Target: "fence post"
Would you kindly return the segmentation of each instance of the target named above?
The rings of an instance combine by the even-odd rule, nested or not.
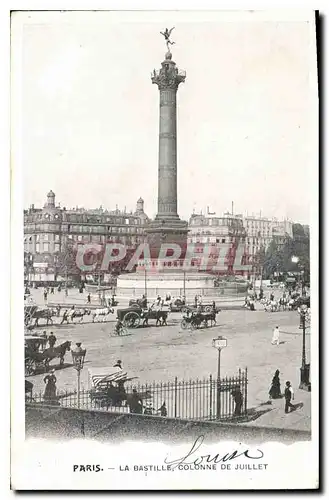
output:
[[[210,383],[210,387],[209,404],[209,411],[210,409],[209,414],[211,420],[212,418],[212,376],[211,373],[209,379]]]
[[[175,377],[174,390],[174,418],[178,417],[177,416],[177,376]]]
[[[244,399],[245,405],[245,414],[247,414],[247,394],[248,396],[247,387],[248,383],[247,370],[247,366],[245,369],[244,383],[245,381],[245,395]]]

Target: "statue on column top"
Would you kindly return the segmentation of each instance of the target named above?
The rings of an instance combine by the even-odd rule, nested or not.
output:
[[[165,38],[165,42],[167,46],[168,51],[170,51],[169,46],[175,44],[175,42],[171,41],[170,38],[172,32],[175,27],[173,27],[169,31],[167,27],[164,32],[160,32],[164,37]]]

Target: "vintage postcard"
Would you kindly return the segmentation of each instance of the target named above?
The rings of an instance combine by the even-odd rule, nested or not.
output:
[[[11,381],[11,485],[14,490],[100,490],[315,489],[319,488],[318,437],[318,84],[316,12],[303,10],[249,11],[13,11],[11,14],[11,193],[12,254]]]

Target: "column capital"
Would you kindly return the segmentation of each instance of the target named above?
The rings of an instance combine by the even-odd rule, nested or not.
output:
[[[165,60],[162,64],[161,70],[156,70],[154,69],[151,75],[152,84],[153,83],[158,85],[159,90],[173,90],[177,91],[179,84],[185,81],[186,77],[186,72],[183,70],[179,70],[174,62],[170,60]]]

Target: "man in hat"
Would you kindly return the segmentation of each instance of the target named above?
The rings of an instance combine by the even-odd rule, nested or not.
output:
[[[285,413],[288,413],[290,407],[292,410],[296,408],[295,407],[291,402],[292,399],[294,399],[294,392],[290,381],[287,381],[284,393],[285,401]]]
[[[242,407],[243,403],[243,397],[240,388],[238,388],[233,391],[232,390],[231,396],[232,396],[235,403],[234,416],[240,416],[241,414]]]
[[[130,411],[130,413],[142,414],[143,407],[141,398],[140,397],[138,394],[136,389],[134,387],[133,392],[133,393],[130,397],[128,402]]]
[[[122,366],[122,362],[121,360],[117,360],[117,362],[112,366],[118,368],[121,370],[123,370]]]
[[[48,338],[49,348],[53,348],[57,340],[57,339],[53,333],[54,332],[50,332],[50,334]]]

